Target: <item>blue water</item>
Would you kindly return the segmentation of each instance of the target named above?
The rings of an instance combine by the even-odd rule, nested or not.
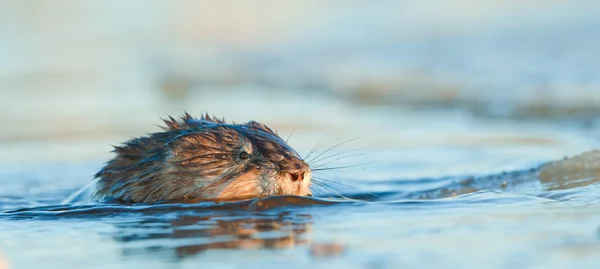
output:
[[[352,168],[354,172],[338,172],[328,176],[333,182],[329,193],[322,189],[320,197],[274,197],[237,202],[219,203],[135,205],[98,204],[94,203],[61,204],[62,200],[77,190],[85,177],[99,168],[97,163],[88,163],[4,168],[0,178],[4,187],[1,194],[0,235],[3,251],[15,268],[35,267],[43,264],[45,268],[61,268],[83,266],[87,268],[106,267],[114,268],[137,267],[162,268],[202,266],[268,268],[313,266],[331,268],[342,266],[350,268],[445,267],[481,267],[504,268],[509,267],[564,268],[574,266],[593,268],[598,262],[600,212],[598,208],[600,188],[597,171],[598,153],[590,152],[576,159],[558,161],[550,168],[542,162],[532,163],[519,169],[491,174],[406,178],[400,173],[390,175],[409,168],[387,164],[395,162],[400,166],[408,166],[400,155],[389,161],[391,154],[378,164],[387,168]],[[475,150],[446,150],[446,154],[453,152],[458,163],[461,155],[478,156]],[[473,162],[486,162],[474,157]],[[426,150],[421,154],[432,154]]]
[[[0,4],[0,231],[0,268],[436,268],[600,268],[599,158],[594,150],[600,148],[599,1],[574,1],[385,1],[379,4],[354,1],[256,1],[251,4],[241,1],[127,1],[60,1],[6,1]],[[162,116],[181,114],[184,110],[196,115],[206,112],[237,122],[260,121],[290,137],[290,145],[303,155],[321,141],[329,142],[322,150],[346,140],[353,140],[326,153],[328,166],[348,167],[318,174],[326,188],[314,187],[315,198],[279,197],[230,203],[131,205],[63,202],[92,180],[93,176],[111,156],[111,145],[157,130]]]

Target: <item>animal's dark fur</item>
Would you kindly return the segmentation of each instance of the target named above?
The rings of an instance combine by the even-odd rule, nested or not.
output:
[[[275,132],[263,124],[252,121],[245,124],[228,124],[224,121],[207,115],[197,119],[186,113],[179,122],[171,117],[164,121],[166,125],[163,132],[155,133],[128,141],[115,148],[116,157],[107,163],[95,176],[99,179],[95,195],[97,199],[129,203],[166,201],[173,202],[187,202],[200,200],[237,199],[273,195],[295,194],[300,195],[310,195],[310,170],[307,165],[292,148],[287,145]],[[240,157],[241,152],[248,152],[249,158]]]

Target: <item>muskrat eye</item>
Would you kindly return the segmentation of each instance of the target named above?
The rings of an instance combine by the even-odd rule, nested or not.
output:
[[[249,159],[251,157],[250,154],[245,151],[242,151],[239,156],[240,159]]]

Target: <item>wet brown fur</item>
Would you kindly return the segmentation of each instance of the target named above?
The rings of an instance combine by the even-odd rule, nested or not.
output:
[[[244,124],[228,124],[223,120],[205,115],[197,119],[186,113],[179,121],[171,117],[165,121],[164,132],[155,133],[128,141],[114,149],[116,156],[105,165],[95,176],[99,179],[94,197],[100,200],[127,203],[180,202],[193,202],[203,200],[232,200],[273,195],[310,195],[310,170],[308,166],[293,149],[286,144],[275,132],[263,124],[252,121]],[[243,159],[240,155],[242,151],[249,154],[251,158]]]

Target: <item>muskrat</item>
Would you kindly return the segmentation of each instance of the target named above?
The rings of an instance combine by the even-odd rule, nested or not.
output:
[[[201,201],[237,200],[278,195],[289,195],[310,196],[311,172],[308,163],[275,132],[264,124],[253,121],[242,124],[228,124],[224,120],[204,115],[200,118],[194,118],[186,113],[179,121],[169,117],[165,122],[164,132],[153,133],[143,137],[133,139],[114,147],[115,157],[106,164],[96,175],[96,184],[93,196],[96,200],[126,203],[181,202],[185,203]]]

